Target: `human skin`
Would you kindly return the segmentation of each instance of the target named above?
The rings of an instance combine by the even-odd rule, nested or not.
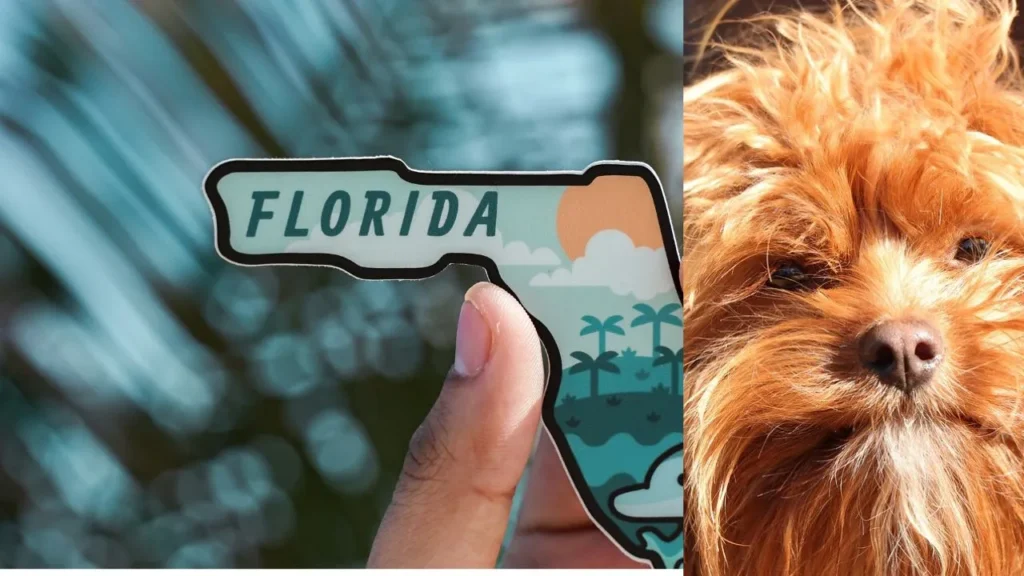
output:
[[[414,435],[394,495],[374,542],[368,564],[372,568],[494,568],[508,524],[513,496],[533,450],[541,417],[544,377],[540,340],[525,309],[508,293],[493,284],[481,283],[468,290],[459,321],[455,363],[434,406]],[[527,481],[527,489],[515,532],[502,563],[507,568],[632,568],[645,567],[623,554],[591,521],[576,494],[548,435],[542,434]]]

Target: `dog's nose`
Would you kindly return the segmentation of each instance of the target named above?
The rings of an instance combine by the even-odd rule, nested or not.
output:
[[[873,327],[861,337],[859,344],[859,353],[862,364],[877,375],[884,382],[908,392],[928,382],[935,372],[943,357],[943,342],[937,329],[930,323],[920,320],[886,321]]]

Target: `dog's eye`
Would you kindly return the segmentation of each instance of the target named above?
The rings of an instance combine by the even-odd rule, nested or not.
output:
[[[989,245],[988,241],[982,238],[974,237],[968,237],[961,240],[958,244],[955,256],[956,260],[967,263],[975,263],[979,261],[986,255],[989,250]]]
[[[773,270],[770,273],[767,285],[774,288],[786,290],[794,290],[808,287],[811,277],[802,267],[796,264],[787,262],[779,265]]]

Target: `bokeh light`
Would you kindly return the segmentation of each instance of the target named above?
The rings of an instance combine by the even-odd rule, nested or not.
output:
[[[361,282],[336,269],[232,266],[216,254],[211,213],[200,188],[210,167],[230,157],[394,155],[423,170],[568,170],[609,158],[647,161],[658,171],[677,216],[681,199],[682,0],[591,1],[575,0],[276,0],[272,2],[232,0],[5,0],[0,3],[0,170],[6,178],[0,198],[0,567],[361,567],[391,494],[411,435],[429,409],[451,364],[459,309],[466,289],[484,276],[477,268],[453,267],[425,281]]]

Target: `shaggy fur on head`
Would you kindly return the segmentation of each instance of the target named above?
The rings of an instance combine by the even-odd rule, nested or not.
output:
[[[684,261],[686,569],[690,575],[1024,575],[1024,130],[1024,83],[1008,33],[1017,8],[1011,1],[927,0],[877,0],[814,14],[803,12],[759,18],[744,37],[760,39],[721,47],[725,66],[684,90]],[[857,361],[857,338],[881,320],[923,318],[935,326],[945,345],[945,358],[931,382],[909,394],[881,383]],[[961,240],[973,238],[989,243],[980,259],[962,258]],[[786,266],[805,272],[797,287],[770,281]]]

